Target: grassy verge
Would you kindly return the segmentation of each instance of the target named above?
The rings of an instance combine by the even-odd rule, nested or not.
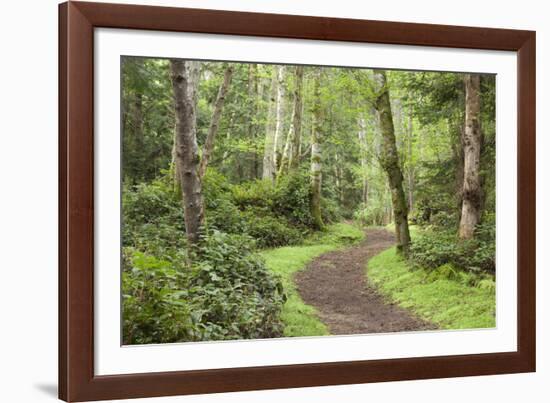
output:
[[[326,231],[316,233],[299,246],[290,246],[263,251],[261,255],[265,258],[267,266],[274,272],[281,276],[285,291],[288,298],[283,308],[282,319],[285,324],[284,336],[316,336],[329,334],[327,328],[319,319],[315,308],[304,303],[297,291],[293,280],[295,273],[303,269],[314,258],[324,253],[354,244],[364,238],[364,233],[353,225],[339,223],[327,227]]]
[[[457,329],[490,328],[495,327],[495,292],[494,283],[486,280],[472,282],[472,278],[469,274],[441,271],[430,272],[420,269],[413,269],[402,259],[396,253],[393,247],[373,257],[368,264],[368,274],[369,278],[385,296],[416,313],[421,317],[446,329]]]

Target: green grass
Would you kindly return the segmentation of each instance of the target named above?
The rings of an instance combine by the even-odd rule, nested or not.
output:
[[[376,285],[383,295],[416,313],[421,317],[434,323],[445,329],[459,329],[490,328],[495,327],[495,291],[494,282],[490,279],[479,279],[470,274],[454,271],[443,265],[439,270],[430,273],[421,269],[413,269],[409,267],[406,261],[399,257],[393,247],[379,254],[371,259],[368,264],[368,277]]]
[[[288,299],[283,308],[282,319],[285,324],[284,336],[288,337],[295,336],[316,336],[329,334],[327,327],[319,319],[315,308],[305,304],[297,292],[293,279],[295,274],[304,268],[311,260],[320,255],[327,252],[352,245],[364,238],[364,233],[355,226],[343,223],[328,225],[325,231],[319,232],[311,236],[300,246],[291,246],[268,250],[261,252],[266,261],[267,266],[282,278],[284,289]]]

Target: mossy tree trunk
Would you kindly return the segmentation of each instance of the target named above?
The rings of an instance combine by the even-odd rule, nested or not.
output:
[[[462,239],[471,239],[474,235],[475,227],[479,224],[481,216],[481,208],[482,194],[480,174],[481,133],[480,124],[480,76],[477,74],[466,74],[464,77],[465,91],[465,126],[463,134],[464,168],[462,195],[462,209],[459,230],[459,237]]]
[[[381,140],[380,163],[387,174],[389,187],[391,192],[393,215],[395,223],[397,250],[404,255],[408,254],[410,243],[410,236],[408,224],[408,207],[407,202],[403,188],[403,174],[400,166],[392,115],[389,92],[385,70],[374,70],[374,75],[375,89],[376,93],[374,102],[378,117],[378,123],[380,128]]]
[[[311,188],[310,210],[316,227],[320,229],[324,228],[321,210],[321,195],[322,173],[322,167],[323,113],[321,101],[320,87],[321,75],[321,69],[319,68],[315,71],[314,84],[314,97],[312,110],[313,120],[313,126],[311,144],[311,180],[310,184]]]
[[[201,180],[199,173],[200,156],[196,136],[196,111],[197,89],[200,73],[199,62],[176,60],[171,60],[171,79],[173,90],[176,123],[175,128],[175,162],[183,197],[184,214],[186,234],[190,245],[196,245],[199,241],[202,228],[204,224],[204,210]]]

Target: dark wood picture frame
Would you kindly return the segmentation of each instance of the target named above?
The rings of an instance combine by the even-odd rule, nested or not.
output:
[[[535,32],[525,31],[283,15],[176,8],[78,2],[68,2],[59,5],[59,398],[68,401],[98,400],[314,386],[527,372],[535,370]],[[518,126],[517,130],[518,214],[518,272],[517,352],[325,363],[100,376],[94,375],[94,140],[94,81],[94,31],[96,27],[222,34],[303,39],[515,51],[518,57]]]

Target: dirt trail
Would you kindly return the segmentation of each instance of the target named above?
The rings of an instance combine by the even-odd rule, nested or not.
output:
[[[320,318],[329,328],[330,334],[357,334],[408,331],[434,329],[435,326],[416,317],[408,311],[394,304],[387,302],[369,282],[364,274],[367,261],[373,256],[390,247],[394,244],[394,235],[384,229],[367,229],[365,241],[353,247],[338,251],[330,252],[320,256],[314,260],[302,271],[298,273],[295,279],[298,290],[305,303],[314,306],[318,309]]]

